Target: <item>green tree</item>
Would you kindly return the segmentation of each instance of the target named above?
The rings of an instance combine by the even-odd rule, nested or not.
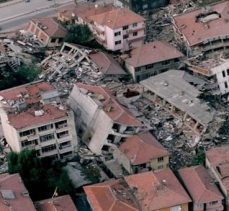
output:
[[[72,25],[67,25],[68,34],[66,35],[65,40],[66,42],[80,44],[84,44],[88,42],[92,39],[92,34],[88,26],[84,24],[75,25],[71,24]]]
[[[204,164],[205,160],[205,152],[204,148],[200,146],[200,148],[199,146],[196,150],[196,156],[193,158],[192,165],[197,165]]]

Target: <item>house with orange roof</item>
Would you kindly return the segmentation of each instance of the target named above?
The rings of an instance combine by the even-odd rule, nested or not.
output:
[[[193,211],[212,210],[224,210],[223,201],[224,198],[222,194],[215,183],[213,179],[210,175],[206,168],[203,168],[205,167],[198,165],[200,166],[195,166],[184,168],[179,170],[179,174],[184,185],[190,195],[192,199],[192,206],[191,206]]]
[[[189,196],[176,177],[170,169],[168,169],[155,172],[151,172],[153,171],[133,175],[129,176],[119,179],[93,185],[85,186],[84,189],[89,203],[92,209],[95,210],[105,211],[109,210],[113,211],[117,210],[122,211],[167,211],[188,211],[188,203],[192,201]]]
[[[212,174],[218,183],[221,190],[224,195],[226,202],[226,209],[224,210],[228,210],[229,208],[229,146],[226,145],[226,146],[217,147],[210,149],[206,152],[206,156],[205,163],[206,166]]]
[[[54,17],[43,17],[41,18],[33,18],[29,23],[26,29],[29,32],[35,36],[42,45],[49,47],[56,47],[61,46],[64,40],[64,38],[67,33],[67,32],[64,27],[60,25]]]
[[[223,2],[216,3],[203,8],[193,10],[184,14],[177,15],[173,17],[173,24],[177,39],[185,44],[188,56],[193,54],[197,55],[202,52],[207,53],[217,51],[227,51],[229,47],[229,27],[228,23],[229,13],[229,1],[221,1]]]
[[[18,174],[10,174],[6,173],[4,174],[0,174],[0,210],[3,211],[14,211],[12,210],[19,211],[26,211],[24,210],[31,211],[36,211],[35,207],[24,184],[20,175]]]
[[[114,151],[114,157],[125,169],[129,174],[137,173],[148,170],[158,170],[167,168],[169,164],[169,154],[167,150],[159,143],[151,133],[147,132],[143,133],[139,133],[141,134],[131,136],[126,138],[123,143],[120,144],[118,148]]]
[[[64,105],[61,102],[58,91],[54,89],[54,87],[47,83],[41,81],[38,81],[5,90],[0,92],[0,114],[4,136],[11,149],[16,152],[20,152],[24,149],[28,149],[35,150],[38,156],[42,158],[45,157],[51,157],[55,159],[60,159],[73,156],[77,147],[77,137],[75,127],[74,116],[72,111]]]
[[[122,56],[126,69],[128,70],[132,77],[134,81],[140,81],[146,79],[150,77],[158,74],[164,72],[169,69],[177,69],[179,66],[182,59],[184,55],[175,48],[168,43],[161,41],[155,41],[153,42],[147,43],[140,46],[131,50],[129,54]]]
[[[73,88],[69,98],[69,104],[76,116],[77,122],[77,128],[79,136],[81,136],[83,140],[92,152],[98,155],[106,155],[112,159],[112,152],[117,148],[117,144],[123,141],[123,139],[146,129],[143,123],[135,118],[132,114],[117,101],[116,97],[112,95],[111,91],[107,89],[100,86],[94,86],[80,83],[76,83]]]
[[[76,207],[75,207],[74,203],[71,198],[70,195],[65,195],[57,197],[56,197],[39,201],[38,201],[34,203],[37,211],[77,211]]]

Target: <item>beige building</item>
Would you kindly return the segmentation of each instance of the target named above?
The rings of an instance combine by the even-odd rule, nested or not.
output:
[[[134,49],[128,54],[122,56],[126,68],[132,76],[133,80],[137,82],[166,71],[169,69],[177,69],[179,66],[183,56],[184,55],[175,48],[168,43],[160,41],[153,41],[155,42],[147,43],[139,47]]]
[[[69,104],[73,110],[76,116],[77,122],[76,124],[79,136],[82,137],[83,142],[86,143],[90,150],[94,153],[99,155],[101,154],[106,155],[105,158],[112,159],[113,157],[112,153],[116,149],[118,144],[125,140],[123,139],[146,129],[146,127],[138,120],[127,110],[121,105],[117,102],[116,97],[112,95],[111,91],[105,88],[98,86],[93,86],[80,83],[75,84],[69,98]]]
[[[205,211],[203,210],[210,211],[215,210],[220,211],[224,210],[223,201],[224,198],[214,181],[207,170],[202,166],[194,166],[192,167],[184,168],[179,170],[179,174],[184,185],[190,195],[192,199],[192,204],[191,206],[193,211]]]
[[[117,210],[124,211],[188,211],[188,203],[192,201],[171,170],[167,169],[156,172],[151,172],[153,171],[133,175],[125,177],[121,179],[106,181],[106,182],[93,185],[85,186],[84,190],[87,196],[88,201],[92,209],[95,210],[108,211],[106,210],[115,211]]]
[[[229,169],[229,146],[221,146],[223,147],[218,147],[210,149],[206,152],[206,158],[205,162],[206,166],[210,171],[211,172],[218,183],[221,190],[226,200],[226,206],[225,210],[229,210]]]
[[[120,144],[120,145],[114,152],[114,158],[124,167],[127,172],[131,174],[149,170],[159,170],[167,168],[169,165],[169,154],[167,150],[148,132],[144,133],[141,133],[137,135],[131,136],[126,138],[124,142]]]
[[[45,82],[32,82],[34,83],[27,84],[9,89],[0,92],[0,115],[2,124],[3,132],[7,142],[13,151],[18,152],[22,151],[24,149],[31,149],[36,150],[37,155],[40,157],[52,157],[56,159],[60,159],[73,156],[77,148],[77,138],[73,112],[63,105],[61,104],[58,92],[52,86]]]

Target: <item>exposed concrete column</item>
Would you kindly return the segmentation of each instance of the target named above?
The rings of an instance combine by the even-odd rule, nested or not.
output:
[[[185,121],[187,117],[188,113],[187,115],[187,112],[186,112],[183,117],[183,121]]]
[[[171,108],[172,113],[175,109],[175,107],[171,104],[170,103],[171,107]]]
[[[164,107],[166,103],[165,99],[162,99],[162,104]]]

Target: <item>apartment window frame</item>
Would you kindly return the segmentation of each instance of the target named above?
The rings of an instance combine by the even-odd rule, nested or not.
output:
[[[123,42],[120,40],[116,41],[115,40],[115,45],[119,45]]]
[[[123,34],[123,39],[128,39],[129,37],[128,33],[127,35],[126,33],[124,36]]]
[[[63,137],[68,137],[69,135],[69,131],[67,130],[60,132],[56,134],[58,139],[65,138]]]
[[[128,24],[127,26],[126,24],[124,27],[123,25],[123,30],[128,30],[129,28]]]
[[[138,23],[133,23],[132,25],[133,27],[137,27],[138,25]]]
[[[164,157],[158,157],[157,160],[159,162],[163,162],[164,161]]]
[[[228,85],[226,80],[224,83],[225,88],[228,89]]]
[[[38,143],[38,139],[34,139],[32,140],[25,140],[21,141],[21,145],[23,148],[33,145],[37,145]]]
[[[41,152],[44,153],[50,152],[56,150],[57,149],[56,144],[50,144],[52,145],[45,146],[41,148]]]
[[[59,149],[62,149],[67,148],[72,146],[71,143],[70,139],[69,141],[64,142],[59,144]]]
[[[114,32],[114,36],[116,37],[121,35],[121,31],[116,31],[118,32]]]
[[[27,130],[19,132],[19,136],[22,137],[26,136],[35,135],[36,134],[36,130],[34,129],[31,129]]]
[[[49,133],[51,134],[47,134],[39,137],[40,139],[40,143],[43,143],[48,141],[56,139],[55,138],[55,137],[54,133]]]
[[[226,76],[225,70],[223,70],[222,73],[223,78],[227,77]]]
[[[133,37],[134,37],[138,36],[138,32],[133,32]]]
[[[53,124],[47,124],[49,125],[45,125],[38,127],[38,131],[41,132],[46,131],[52,129],[53,129]]]

